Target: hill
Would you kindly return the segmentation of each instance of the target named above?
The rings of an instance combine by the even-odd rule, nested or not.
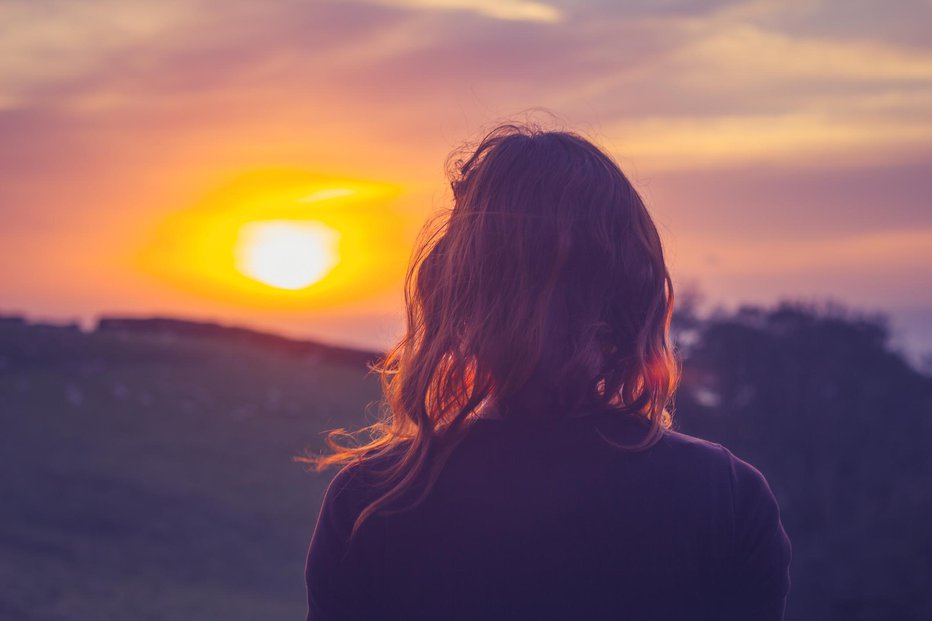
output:
[[[72,326],[33,325],[9,319],[0,322],[0,449],[4,474],[0,479],[0,619],[7,621],[117,619],[296,619],[304,614],[303,557],[329,474],[311,474],[290,458],[308,448],[320,448],[323,429],[364,422],[366,404],[379,398],[378,386],[364,366],[375,354],[274,337],[241,329],[173,320],[106,319],[94,332],[85,333]]]

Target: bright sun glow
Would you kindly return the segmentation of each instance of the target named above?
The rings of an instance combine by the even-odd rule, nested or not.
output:
[[[338,242],[340,236],[335,230],[318,221],[302,221],[274,220],[247,223],[240,228],[235,247],[236,267],[243,275],[276,288],[290,290],[304,289],[324,278],[339,262]]]

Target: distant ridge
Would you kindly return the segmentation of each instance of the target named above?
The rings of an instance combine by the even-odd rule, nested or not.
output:
[[[85,333],[76,322],[58,323],[30,321],[28,317],[20,314],[0,314],[0,329],[7,333],[27,332],[31,334],[58,335],[63,338],[73,335],[77,337],[83,334],[126,334],[167,336],[183,338],[211,339],[242,343],[294,354],[315,356],[328,361],[355,366],[364,366],[374,362],[384,355],[380,352],[325,344],[310,340],[297,339],[237,326],[230,326],[217,323],[159,316],[147,317],[101,316],[93,330]]]
[[[379,359],[383,354],[379,352],[323,344],[314,341],[291,338],[242,327],[168,317],[136,317],[102,316],[97,322],[95,333],[123,333],[163,335],[225,340],[271,348],[299,355],[316,355],[329,361],[358,366],[364,366]]]

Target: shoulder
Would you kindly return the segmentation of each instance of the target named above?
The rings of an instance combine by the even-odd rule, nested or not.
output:
[[[689,455],[686,459],[693,468],[703,463],[712,469],[717,477],[727,487],[733,525],[737,536],[757,536],[766,531],[785,549],[785,555],[789,556],[789,541],[782,526],[778,501],[766,477],[757,467],[737,456],[725,446],[673,431],[666,431],[662,440],[668,448],[678,451],[683,455]]]
[[[664,430],[659,443],[663,444],[672,449],[682,451],[709,458],[717,458],[721,459],[723,456],[723,451],[728,451],[720,444],[706,440],[671,429]]]
[[[388,470],[400,460],[403,454],[403,447],[397,446],[383,454],[370,454],[343,466],[331,479],[323,498],[322,511],[329,511],[345,520],[353,519],[370,503],[383,494]]]
[[[664,448],[692,461],[709,463],[725,469],[730,476],[742,479],[750,479],[765,480],[760,471],[749,463],[738,457],[724,445],[673,430],[665,430],[659,442]]]
[[[684,467],[695,471],[712,473],[724,478],[730,476],[732,469],[732,460],[736,459],[732,453],[721,444],[696,437],[674,430],[664,430],[656,448],[660,453],[664,453]]]
[[[354,536],[353,527],[362,510],[380,495],[379,474],[390,454],[382,457],[365,457],[347,464],[334,475],[326,489],[308,550],[305,569],[308,603],[308,618],[372,618],[371,614],[364,610],[369,592],[379,582],[371,577],[378,567],[372,562],[373,551],[378,549],[380,533],[365,524]]]
[[[307,570],[309,577],[317,568],[331,566],[349,550],[351,540],[355,538],[352,533],[358,517],[367,506],[382,495],[385,486],[380,484],[384,477],[380,477],[381,467],[387,458],[367,457],[346,464],[331,478],[323,495],[309,551]]]
[[[759,469],[747,461],[738,457],[730,450],[721,444],[698,438],[678,431],[666,430],[658,443],[660,450],[669,453],[679,466],[678,471],[696,476],[712,478],[725,488],[731,500],[733,514],[754,513],[758,509],[773,511],[776,507],[776,499],[766,478]]]
[[[675,431],[666,431],[660,442],[665,449],[678,455],[677,461],[683,466],[677,471],[691,473],[684,476],[700,476],[702,472],[716,480],[715,488],[721,490],[725,510],[729,516],[729,529],[738,553],[749,555],[756,554],[770,562],[777,571],[776,577],[784,587],[788,589],[788,575],[786,571],[791,555],[791,543],[782,525],[780,507],[767,479],[757,467],[737,456],[730,450],[721,444],[700,439]]]

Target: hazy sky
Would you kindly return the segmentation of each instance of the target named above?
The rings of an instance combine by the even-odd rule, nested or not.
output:
[[[710,304],[767,303],[780,299],[835,300],[870,311],[887,311],[915,349],[932,348],[932,1],[647,1],[400,0],[348,1],[161,0],[156,2],[3,0],[0,14],[0,312],[23,312],[34,317],[87,320],[99,313],[162,313],[235,322],[356,345],[383,346],[399,333],[402,277],[409,248],[424,217],[447,201],[443,163],[449,151],[499,119],[542,107],[610,150],[644,195],[661,228],[676,285],[697,287]],[[282,218],[282,184],[312,193],[332,187],[370,188],[356,202],[331,199],[288,217],[330,217],[358,249],[332,286],[300,292],[246,291],[205,274],[204,263],[229,250],[220,231],[243,218]]]

